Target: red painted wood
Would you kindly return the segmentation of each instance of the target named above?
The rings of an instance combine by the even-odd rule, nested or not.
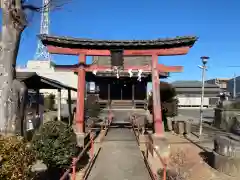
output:
[[[152,55],[152,82],[153,100],[153,114],[154,126],[155,134],[158,136],[162,136],[164,131],[163,127],[162,118],[161,104],[160,93],[160,81],[158,73],[158,56],[156,55]]]
[[[166,66],[162,64],[158,64],[157,67],[158,71],[161,72],[182,72],[183,70],[183,66]]]
[[[171,48],[165,49],[139,50],[124,50],[124,55],[127,56],[151,56],[152,54],[156,54],[160,56],[179,55],[183,55],[187,54],[190,48],[190,47],[187,46],[185,47]],[[109,50],[101,50],[83,49],[79,49],[67,48],[59,47],[48,45],[47,48],[50,53],[55,54],[73,55],[77,55],[84,54],[88,56],[109,56],[111,55]]]
[[[181,72],[183,71],[183,67],[181,66],[166,66],[162,64],[158,64],[157,67],[158,71],[161,72]],[[99,71],[103,71],[111,69],[111,66],[104,66],[92,65],[88,67],[85,67],[85,71],[90,72],[94,71],[95,70]],[[151,71],[151,66],[147,65],[145,66],[125,66],[124,71],[126,71],[126,72],[130,69],[135,70],[139,70],[140,68],[143,72],[146,71]],[[78,72],[78,68],[77,68],[73,65],[72,67],[68,65],[67,66],[61,65],[59,66],[57,66],[56,69],[59,69],[71,71]]]
[[[85,87],[86,81],[85,77],[86,73],[84,67],[82,66],[81,65],[78,69],[78,85],[77,98],[76,115],[76,126],[78,131],[76,132],[81,133],[85,133],[84,109],[85,93]],[[83,54],[82,53],[79,57],[79,63],[86,63],[86,56]]]

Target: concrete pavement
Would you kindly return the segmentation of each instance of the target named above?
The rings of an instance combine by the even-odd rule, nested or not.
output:
[[[144,160],[136,140],[136,137],[131,129],[123,128],[110,128],[102,143],[102,147],[96,160],[91,170],[87,180],[151,180],[151,178],[147,168],[144,162]]]
[[[180,109],[178,110],[179,112],[179,116],[183,116],[189,118],[187,119],[191,119],[196,123],[198,123],[200,118],[200,109]],[[212,109],[208,108],[210,109],[204,109],[203,112],[203,121],[206,122],[213,122],[214,118],[214,109],[210,108]]]

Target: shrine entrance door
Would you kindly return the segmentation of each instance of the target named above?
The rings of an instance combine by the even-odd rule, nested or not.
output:
[[[110,99],[113,100],[132,100],[132,83],[131,81],[127,81],[122,79],[116,79],[115,81],[114,79],[110,85],[111,89],[110,87]]]

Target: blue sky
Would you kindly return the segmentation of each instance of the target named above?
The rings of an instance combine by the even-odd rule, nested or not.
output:
[[[235,71],[240,76],[239,68],[231,68],[226,66],[236,66],[240,65],[240,5],[240,0],[149,0],[123,0],[119,1],[109,0],[73,0],[60,9],[53,11],[50,15],[51,24],[50,25],[50,33],[53,35],[59,35],[99,39],[151,39],[189,35],[195,35],[199,37],[199,40],[186,56],[160,57],[159,62],[168,65],[180,65],[184,66],[184,72],[171,74],[170,81],[177,80],[200,80],[201,76],[201,70],[196,66],[201,64],[200,55],[211,56],[208,65],[207,78],[222,77],[232,77]],[[34,14],[31,20],[28,28],[24,31],[17,63],[22,65],[26,63],[28,59],[33,59],[36,50],[37,42],[36,34],[39,34],[40,18],[40,14]],[[71,64],[77,62],[77,57],[53,55],[53,59],[57,64]]]

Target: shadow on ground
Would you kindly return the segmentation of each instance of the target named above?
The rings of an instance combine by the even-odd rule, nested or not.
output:
[[[204,152],[200,152],[199,154],[202,159],[210,166],[213,168],[214,157],[212,152],[202,151]]]

